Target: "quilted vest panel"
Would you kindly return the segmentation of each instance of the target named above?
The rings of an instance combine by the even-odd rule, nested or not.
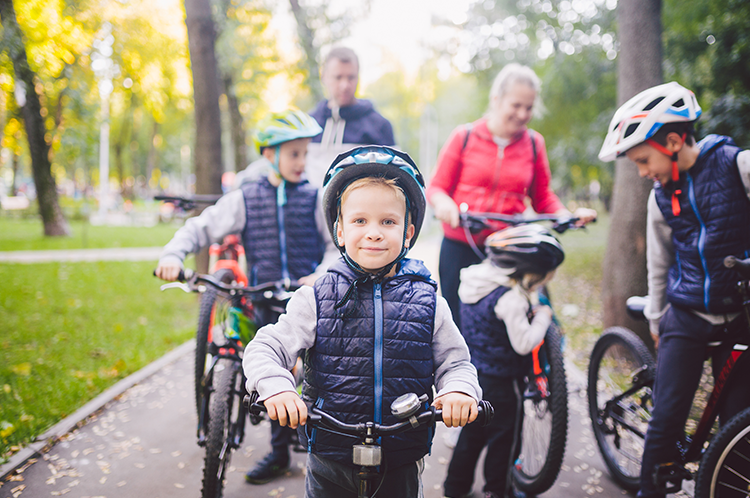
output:
[[[671,303],[704,312],[716,314],[741,311],[741,302],[735,286],[739,278],[734,271],[723,266],[723,259],[730,254],[743,259],[748,256],[750,247],[750,205],[736,166],[736,157],[740,150],[729,137],[709,135],[698,144],[701,152],[695,165],[686,172],[682,173],[676,185],[667,187],[655,186],[655,197],[660,210],[671,229],[676,258],[668,274],[667,299]],[[671,204],[672,190],[675,186],[683,191],[679,196],[681,211],[679,217],[673,214]]]

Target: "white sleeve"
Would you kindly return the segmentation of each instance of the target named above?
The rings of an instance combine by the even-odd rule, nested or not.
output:
[[[451,312],[446,300],[442,296],[438,296],[436,304],[435,325],[432,342],[435,385],[438,396],[451,392],[460,392],[473,397],[478,401],[482,398],[482,391],[479,385],[475,366],[471,364],[469,350],[464,339],[452,318]]]
[[[324,208],[322,203],[323,193],[322,189],[318,191],[318,197],[315,215],[315,219],[316,225],[324,243],[324,253],[322,261],[315,270],[315,274],[319,276],[325,273],[328,269],[341,255],[339,249],[335,246],[325,220]]]
[[[315,341],[317,317],[314,288],[305,286],[297,290],[287,304],[286,311],[275,324],[266,325],[260,329],[253,340],[247,345],[243,358],[243,367],[247,380],[246,385],[248,392],[258,391],[260,401],[283,391],[296,391],[295,381],[290,371],[294,366],[300,351],[312,347]]]
[[[240,232],[244,229],[246,222],[246,216],[244,194],[240,189],[228,193],[219,199],[215,205],[207,207],[199,216],[190,218],[185,223],[175,234],[171,241],[164,248],[160,257],[160,261],[169,260],[176,260],[183,262],[188,253],[195,253],[214,242],[219,242],[227,235]]]
[[[668,306],[666,298],[666,292],[669,269],[675,261],[675,255],[672,240],[672,231],[660,210],[655,198],[655,193],[652,189],[648,202],[647,227],[647,262],[649,303],[644,310],[644,314],[649,321],[649,326],[652,333],[658,333],[658,325],[661,318],[666,311]]]
[[[750,198],[750,150],[742,150],[737,156],[736,160],[740,176],[745,190],[748,197]]]
[[[527,317],[530,303],[515,286],[501,296],[494,309],[496,316],[505,323],[511,345],[515,352],[523,356],[529,354],[544,338],[551,322],[551,316],[547,313],[536,313],[530,324]]]

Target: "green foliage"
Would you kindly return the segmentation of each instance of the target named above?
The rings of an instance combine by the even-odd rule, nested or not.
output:
[[[0,279],[5,283],[0,289],[0,461],[7,455],[11,447],[27,444],[51,426],[121,379],[134,372],[190,338],[194,333],[196,297],[174,292],[160,292],[158,282],[151,274],[153,263],[98,262],[75,264],[0,265]]]

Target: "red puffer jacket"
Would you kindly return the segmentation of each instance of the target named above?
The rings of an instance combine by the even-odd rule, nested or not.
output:
[[[499,149],[487,127],[486,117],[472,123],[467,139],[467,126],[460,126],[454,130],[439,154],[437,166],[426,193],[429,200],[437,190],[446,193],[459,205],[467,203],[470,211],[512,214],[522,213],[526,208],[525,200],[529,198],[533,209],[538,213],[553,213],[565,208],[550,187],[550,171],[543,137],[538,133],[533,134],[536,146],[536,163],[530,135],[527,130],[513,139],[505,148],[501,158],[498,153]],[[450,239],[467,243],[464,230],[461,226],[454,229],[444,222],[443,227],[445,236]],[[481,245],[492,230],[488,230],[474,236],[476,243]],[[504,227],[498,224],[497,230]]]

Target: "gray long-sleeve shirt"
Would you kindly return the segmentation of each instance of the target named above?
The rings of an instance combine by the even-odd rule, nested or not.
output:
[[[221,197],[216,204],[205,209],[199,216],[188,219],[183,227],[178,230],[170,242],[166,244],[160,256],[160,263],[171,261],[182,263],[188,254],[197,252],[212,243],[221,241],[225,236],[235,233],[240,233],[244,230],[246,222],[246,208],[244,195],[241,190],[235,190]],[[325,251],[323,259],[315,271],[315,275],[322,275],[327,269],[340,255],[332,240],[324,219],[322,204],[322,195],[319,194],[315,217],[317,228],[325,244]]]
[[[254,339],[248,345],[244,354],[243,365],[246,376],[248,392],[258,391],[260,401],[285,391],[295,391],[295,381],[290,372],[300,351],[313,347],[316,339],[317,312],[314,288],[304,287],[296,291],[287,305],[287,312],[279,317],[278,322],[261,328]],[[477,379],[476,368],[471,364],[468,347],[452,319],[451,313],[446,300],[438,295],[435,316],[435,326],[432,343],[435,383],[438,396],[451,392],[461,392],[479,400],[482,392]]]

